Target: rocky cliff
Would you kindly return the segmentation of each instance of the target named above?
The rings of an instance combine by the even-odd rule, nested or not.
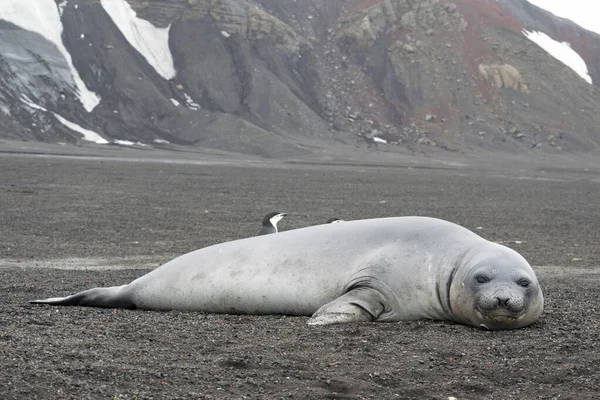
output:
[[[600,144],[600,93],[596,85],[600,80],[600,36],[520,0],[129,0],[7,0],[0,5],[0,138],[82,144],[90,142],[148,147],[197,146],[277,158],[309,153],[317,146],[374,146],[391,151],[419,151],[430,149],[465,152],[484,150],[512,152],[571,152],[595,150]],[[523,30],[544,32],[555,40],[566,41],[585,60],[593,85],[524,36]]]

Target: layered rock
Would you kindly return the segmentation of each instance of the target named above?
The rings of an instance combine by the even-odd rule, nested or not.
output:
[[[476,151],[483,149],[514,152],[587,150],[597,148],[600,141],[595,127],[600,125],[600,97],[597,90],[523,36],[522,29],[540,29],[550,33],[565,32],[574,49],[586,60],[595,83],[599,82],[600,38],[565,20],[560,20],[524,1],[484,0],[309,0],[128,0],[137,17],[168,31],[168,46],[176,73],[167,79],[120,30],[105,8],[112,0],[95,0],[87,2],[61,2],[62,42],[73,59],[73,65],[88,88],[102,99],[91,112],[83,106],[69,64],[56,46],[45,37],[0,20],[0,137],[86,143],[82,133],[62,123],[57,115],[112,142],[118,140],[154,146],[191,145],[272,157],[302,156],[316,147],[343,144],[392,151],[425,151],[434,147],[455,151]]]

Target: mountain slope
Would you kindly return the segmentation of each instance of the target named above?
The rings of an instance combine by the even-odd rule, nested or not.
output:
[[[488,150],[516,153],[590,151],[600,145],[600,94],[596,85],[600,80],[600,36],[540,9],[526,1],[492,0],[319,0],[305,1],[281,0],[99,0],[80,2],[45,0],[7,0],[0,5],[0,137],[53,142],[85,143],[106,141],[113,144],[164,147],[170,144],[198,146],[271,157],[297,156],[311,152],[314,147],[374,146],[391,151],[422,151],[435,148],[464,152]],[[544,32],[555,40],[567,41],[586,63],[593,85],[524,36],[523,30]]]

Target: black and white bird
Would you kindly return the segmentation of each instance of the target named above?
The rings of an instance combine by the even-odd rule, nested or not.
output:
[[[270,212],[263,218],[261,227],[257,235],[262,235],[276,233],[278,232],[277,224],[281,219],[287,215],[287,213],[275,212]]]
[[[335,223],[340,223],[345,221],[340,219],[333,217],[329,219],[328,219],[326,223],[328,224]]]

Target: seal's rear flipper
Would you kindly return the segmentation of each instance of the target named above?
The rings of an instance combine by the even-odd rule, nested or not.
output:
[[[40,300],[32,300],[28,303],[35,304],[43,304],[65,306],[85,306],[92,307],[117,308],[136,309],[135,304],[122,292],[126,285],[116,287],[96,288],[84,291],[70,296],[64,297],[51,298]]]
[[[315,312],[308,322],[309,325],[325,325],[338,323],[361,322],[370,322],[377,318],[384,310],[384,298],[378,291],[368,288],[356,288],[349,291],[342,296],[324,305]]]

